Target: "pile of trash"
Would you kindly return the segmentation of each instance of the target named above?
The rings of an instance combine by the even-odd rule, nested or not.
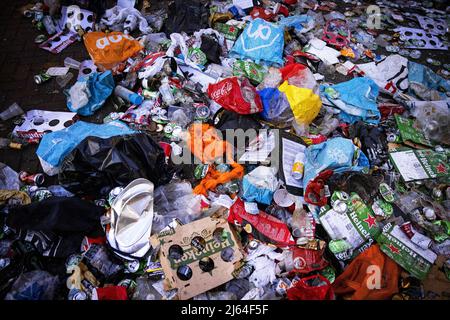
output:
[[[38,86],[55,80],[67,93],[66,111],[24,110],[16,103],[0,113],[2,121],[19,121],[11,136],[0,139],[1,148],[19,149],[34,141],[42,172],[18,172],[0,163],[0,298],[10,300],[170,300],[174,299],[217,300],[449,299],[450,295],[450,136],[449,131],[450,63],[432,58],[433,52],[448,51],[448,12],[444,1],[424,2],[414,1],[392,2],[293,0],[227,0],[221,1],[177,0],[157,5],[147,0],[138,8],[134,0],[120,0],[109,8],[104,1],[45,1],[31,4],[22,12],[41,32],[36,39],[37,46],[54,54],[64,55],[64,49],[81,40],[91,59],[79,62],[67,56],[63,66],[54,66],[34,78]],[[85,120],[113,104],[112,111],[99,124]],[[79,73],[75,80],[70,70]]]

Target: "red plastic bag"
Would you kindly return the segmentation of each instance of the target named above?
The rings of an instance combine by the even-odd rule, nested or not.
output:
[[[110,286],[108,287],[96,288],[96,293],[98,301],[99,300],[128,300],[127,289],[126,287],[122,286]]]
[[[210,84],[207,91],[210,98],[227,110],[235,112],[239,114],[250,114],[262,112],[262,104],[261,99],[254,86],[252,86],[247,78],[229,77],[215,84]]]
[[[246,231],[252,234],[257,238],[271,242],[281,245],[294,245],[295,242],[286,224],[274,217],[262,211],[255,215],[246,212],[244,203],[239,197],[231,207],[229,211],[228,221],[233,224],[238,224],[243,226]]]
[[[321,275],[314,275],[299,280],[293,287],[287,290],[287,296],[289,300],[334,300],[335,298],[333,290],[331,284],[328,279]]]
[[[293,272],[297,273],[301,273],[305,274],[314,271],[321,270],[327,266],[328,266],[328,262],[323,257],[325,246],[321,249],[317,250],[298,247],[293,247],[293,255],[294,267]]]
[[[294,63],[292,64],[286,65],[286,66],[280,69],[283,81],[285,81],[294,76],[295,76],[307,68],[303,65],[298,63]]]
[[[259,18],[263,19],[267,21],[273,21],[276,16],[274,13],[264,8],[260,7],[254,7],[250,13],[251,17],[254,19]]]

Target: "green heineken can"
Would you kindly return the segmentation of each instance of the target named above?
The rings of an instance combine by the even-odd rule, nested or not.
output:
[[[235,41],[243,30],[235,26],[230,25],[223,23],[218,22],[214,24],[214,29],[221,33],[224,37],[226,39],[233,41]]]
[[[38,21],[36,24],[36,26],[37,30],[42,31],[46,30],[45,29],[45,27],[42,21]]]
[[[36,84],[41,84],[45,82],[46,82],[51,79],[51,76],[47,74],[44,72],[43,72],[39,74],[34,76],[34,80]]]
[[[192,48],[192,47],[188,49],[188,58],[198,65],[205,65],[208,61],[205,53],[198,48]]]
[[[197,179],[203,179],[206,175],[209,169],[209,165],[205,164],[201,164],[197,166],[196,167],[194,170],[194,177]]]
[[[233,75],[236,76],[242,76],[246,77],[252,82],[256,84],[258,84],[262,82],[267,72],[266,68],[262,66],[250,61],[236,60],[236,61],[233,65]]]

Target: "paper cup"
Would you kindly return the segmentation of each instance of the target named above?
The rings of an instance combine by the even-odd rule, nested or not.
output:
[[[274,194],[274,201],[278,206],[282,207],[287,208],[293,205],[295,201],[294,202],[294,198],[291,194],[290,195],[286,189],[278,189]]]

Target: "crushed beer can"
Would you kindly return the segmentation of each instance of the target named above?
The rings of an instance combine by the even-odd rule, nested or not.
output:
[[[34,76],[34,80],[36,84],[41,84],[50,80],[51,78],[52,77],[44,72]]]
[[[19,174],[19,179],[23,182],[27,184],[33,185],[37,185],[38,186],[43,184],[45,179],[44,175],[39,173],[37,174],[31,174],[24,171],[21,171]]]

